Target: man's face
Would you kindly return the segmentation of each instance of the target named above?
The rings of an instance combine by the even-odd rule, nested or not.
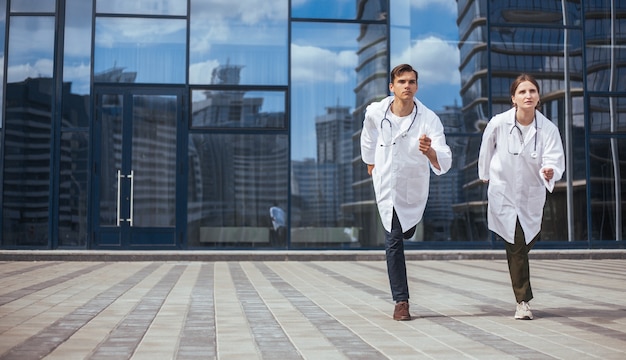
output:
[[[416,93],[418,88],[416,76],[414,72],[410,71],[405,71],[407,72],[400,73],[389,86],[390,90],[394,95],[397,99],[406,100],[412,100]]]

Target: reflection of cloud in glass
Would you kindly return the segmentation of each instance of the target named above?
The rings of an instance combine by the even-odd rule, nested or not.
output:
[[[190,79],[194,79],[194,83],[210,84],[212,75],[213,69],[217,68],[220,64],[217,60],[209,60],[207,61],[191,64],[189,70],[189,75]],[[193,101],[197,101],[205,97],[201,93],[197,92],[193,92],[194,97]],[[197,96],[201,96],[201,98],[197,98]]]
[[[17,65],[13,65],[9,66],[8,71],[9,77],[8,75],[7,80],[9,83],[14,82],[18,82],[30,77],[31,78],[52,77],[53,71],[53,61],[50,59],[39,59],[32,63],[26,63]]]
[[[460,74],[458,69],[460,61],[460,54],[455,42],[451,42],[432,36],[427,38],[415,41],[411,47],[407,49],[397,58],[392,60],[392,64],[407,63],[413,64],[419,72],[419,79],[420,83],[426,83],[431,85],[438,84],[445,84],[460,85]]]
[[[181,31],[186,31],[186,21],[150,19],[141,19],[135,18],[131,19],[117,18],[97,18],[96,44],[99,47],[113,48],[119,43],[156,44],[171,43],[169,44],[181,43],[181,38],[179,35]]]
[[[257,24],[261,27],[264,22],[277,20],[282,21],[286,21],[288,14],[288,0],[240,0],[236,1],[230,0],[192,0],[191,7],[191,13],[192,17],[203,18],[208,23],[223,20],[230,21],[234,19],[240,20],[243,24],[252,25]]]
[[[90,88],[90,63],[79,63],[81,64],[70,65],[72,66],[65,65],[63,70],[64,82],[72,82],[71,92],[77,94],[89,94]]]
[[[335,52],[322,48],[311,46],[301,46],[294,44],[291,46],[292,54],[292,81],[297,82],[325,82],[344,83],[354,77],[354,70],[358,63],[358,57],[354,51],[345,51]]]
[[[127,0],[107,0],[105,1],[97,1],[97,11],[99,12],[125,14],[141,14],[186,15],[187,3],[186,1],[176,0],[135,0],[131,1]]]

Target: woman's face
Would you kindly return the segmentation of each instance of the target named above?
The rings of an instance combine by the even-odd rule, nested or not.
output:
[[[519,84],[515,91],[515,93],[512,97],[512,101],[513,105],[522,110],[526,110],[535,109],[539,101],[539,94],[537,89],[535,85],[529,81],[524,81]]]

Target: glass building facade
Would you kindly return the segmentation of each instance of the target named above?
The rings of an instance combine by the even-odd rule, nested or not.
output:
[[[401,62],[411,63],[420,72],[418,98],[441,117],[453,156],[453,167],[445,176],[433,176],[425,216],[407,247],[433,249],[498,248],[486,225],[486,187],[478,180],[476,165],[482,130],[492,116],[510,107],[509,85],[521,71],[534,75],[540,82],[543,113],[560,127],[568,169],[546,202],[540,247],[569,248],[624,247],[623,170],[626,165],[626,2],[614,0],[472,0],[417,2],[406,0],[241,0],[235,4],[219,0],[0,0],[0,62],[0,249],[383,249],[385,239],[374,200],[371,180],[360,157],[359,140],[365,106],[388,95],[389,69]]]

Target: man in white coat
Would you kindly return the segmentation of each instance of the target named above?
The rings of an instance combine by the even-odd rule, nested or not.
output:
[[[528,253],[539,238],[547,190],[552,192],[555,182],[560,180],[565,169],[564,153],[558,127],[538,111],[539,101],[539,85],[531,75],[521,74],[512,84],[510,90],[513,108],[495,116],[489,121],[483,133],[478,162],[478,176],[485,182],[489,182],[488,191],[488,227],[495,233],[497,238],[504,240],[512,285],[517,304],[514,319],[531,320],[533,316],[528,303],[533,297],[530,279]]]
[[[418,73],[409,64],[403,64],[396,67],[391,71],[389,89],[393,94],[379,102],[374,102],[367,107],[361,135],[361,150],[362,160],[367,164],[368,172],[372,177],[376,200],[380,216],[385,232],[386,261],[392,297],[396,304],[394,308],[393,319],[402,321],[411,319],[409,308],[409,294],[403,241],[413,236],[417,224],[421,221],[427,201],[429,189],[430,169],[437,175],[445,174],[451,167],[451,151],[446,143],[443,126],[437,115],[415,98],[418,87]]]

